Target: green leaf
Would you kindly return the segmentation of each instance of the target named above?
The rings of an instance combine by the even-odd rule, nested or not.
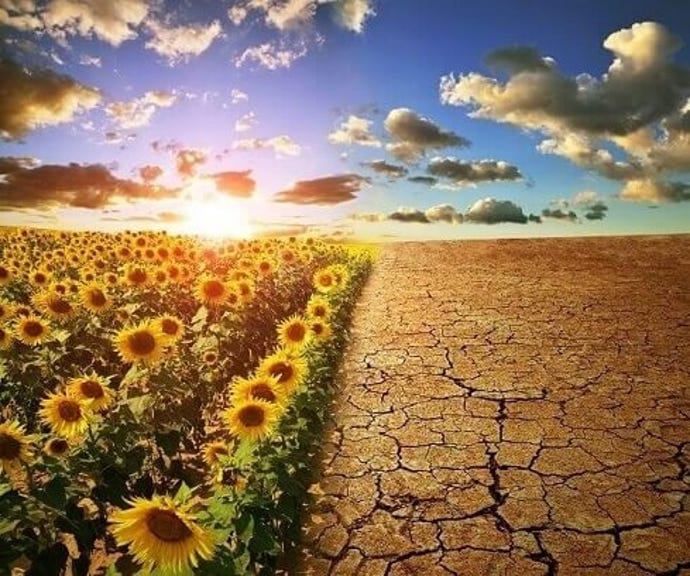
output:
[[[153,402],[150,394],[144,394],[139,396],[134,397],[127,400],[127,403],[132,413],[136,417],[140,417],[146,410],[152,406]]]
[[[193,494],[193,490],[183,481],[180,485],[174,497],[175,501],[180,504],[184,504]]]
[[[41,495],[36,496],[38,499],[54,509],[61,510],[65,508],[67,500],[66,487],[68,483],[64,477],[60,476],[55,476],[45,485]]]
[[[254,533],[255,524],[253,516],[250,513],[246,512],[239,517],[236,525],[238,538],[247,545],[252,538]]]

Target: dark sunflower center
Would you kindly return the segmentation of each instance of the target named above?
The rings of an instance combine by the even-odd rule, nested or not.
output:
[[[14,437],[5,433],[0,433],[0,459],[7,460],[13,460],[19,457],[21,450],[21,443]]]
[[[326,315],[326,311],[325,307],[321,305],[317,305],[314,309],[313,311],[314,315],[318,317],[322,317]]]
[[[210,280],[205,283],[203,290],[205,295],[210,298],[218,298],[222,296],[224,292],[224,287],[222,283],[216,280]]]
[[[247,296],[250,292],[250,288],[248,285],[244,284],[240,284],[239,287],[240,292],[243,296]]]
[[[81,391],[87,398],[98,399],[102,398],[104,396],[104,392],[102,387],[100,383],[94,380],[86,380],[81,383],[80,388]]]
[[[65,453],[69,447],[69,445],[67,441],[61,438],[51,439],[48,448],[51,453],[56,455],[60,455]]]
[[[289,324],[286,334],[289,340],[293,342],[299,342],[303,341],[306,335],[306,330],[304,325],[300,323],[295,323],[290,325]]]
[[[133,353],[143,356],[149,354],[155,350],[156,345],[156,341],[153,335],[147,331],[143,330],[139,330],[129,336],[128,341],[129,346]]]
[[[92,289],[89,294],[89,298],[92,305],[97,307],[101,307],[105,305],[107,301],[105,294],[99,289]]]
[[[147,514],[146,523],[149,530],[155,537],[166,542],[181,542],[192,536],[192,532],[187,526],[174,512],[168,510],[154,509]]]
[[[62,400],[58,405],[58,413],[63,421],[72,422],[78,421],[81,417],[81,410],[79,406],[75,401],[71,400]]]
[[[259,267],[261,271],[266,271],[270,270],[271,265],[267,262],[261,262]]]
[[[41,284],[45,283],[47,280],[45,274],[39,272],[34,275],[34,279],[36,283]]]
[[[9,276],[9,270],[4,267],[0,266],[0,279],[7,279]]]
[[[129,278],[131,282],[139,284],[140,283],[144,283],[146,280],[146,274],[143,270],[139,269],[132,270],[129,275]]]
[[[52,300],[49,304],[50,310],[56,314],[65,315],[71,313],[73,309],[70,303],[66,300],[61,298],[57,298]]]
[[[38,337],[43,334],[44,330],[43,326],[40,322],[31,320],[27,322],[23,325],[23,332],[30,337]]]
[[[276,399],[276,396],[272,389],[267,384],[263,383],[259,383],[251,387],[251,396],[260,399],[265,400],[269,402],[274,403]]]
[[[265,418],[265,412],[261,407],[249,405],[240,410],[238,418],[245,427],[257,427],[263,425]]]
[[[277,362],[271,366],[269,370],[271,375],[278,378],[279,382],[284,382],[288,381],[293,377],[294,371],[293,367],[289,364],[281,361],[282,362]]]
[[[333,278],[329,275],[326,274],[321,276],[320,281],[323,286],[330,286],[333,282]]]
[[[318,323],[313,323],[312,328],[313,332],[317,335],[321,335],[322,334],[324,330],[324,326],[322,324]]]
[[[173,320],[169,319],[164,319],[161,324],[162,329],[165,334],[170,335],[176,335],[179,331],[179,327],[178,323]]]

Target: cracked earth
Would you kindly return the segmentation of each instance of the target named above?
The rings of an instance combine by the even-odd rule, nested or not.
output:
[[[305,528],[304,547],[298,574],[379,576],[422,575],[690,575],[690,236],[411,243],[386,245],[356,308],[352,340],[344,361],[332,424],[324,450],[323,468]]]

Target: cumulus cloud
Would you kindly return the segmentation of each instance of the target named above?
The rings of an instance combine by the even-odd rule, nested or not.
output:
[[[200,23],[169,27],[157,21],[148,22],[148,28],[153,37],[144,45],[167,59],[171,65],[181,61],[187,61],[192,57],[200,55],[208,49],[216,38],[222,34],[222,28],[219,21],[215,20],[209,24]]]
[[[488,197],[479,200],[473,204],[465,214],[465,220],[469,222],[478,223],[493,224],[507,222],[525,224],[528,220],[521,207],[508,200],[502,201]]]
[[[24,31],[35,31],[47,34],[64,44],[69,36],[95,37],[114,46],[118,46],[123,42],[137,37],[137,28],[144,20],[149,12],[150,3],[146,0],[119,0],[115,2],[105,2],[101,0],[52,0],[40,8],[33,0],[1,0],[0,5],[0,24]]]
[[[1,59],[0,64],[0,84],[3,88],[0,103],[0,136],[4,140],[17,140],[39,127],[54,125],[72,121],[79,113],[94,107],[101,101],[101,93],[96,89],[83,85],[69,76],[59,74],[47,69],[26,69],[10,59]]]
[[[246,198],[251,196],[255,190],[256,184],[255,180],[251,176],[251,169],[244,171],[228,171],[216,173],[211,175],[219,192],[230,196]]]
[[[469,141],[453,132],[442,129],[432,121],[407,108],[397,108],[390,111],[384,122],[384,126],[391,137],[393,141],[385,147],[396,158],[407,163],[415,163],[430,150],[436,150],[449,147],[469,145]]]
[[[642,22],[612,33],[604,39],[603,46],[613,54],[607,72],[598,78],[586,73],[571,77],[561,73],[554,60],[540,56],[532,47],[516,47],[499,50],[487,56],[488,63],[509,73],[506,82],[476,73],[442,76],[440,84],[441,101],[447,104],[468,107],[473,117],[486,118],[542,133],[548,137],[537,147],[541,152],[559,155],[582,167],[608,178],[625,182],[618,197],[630,200],[642,199],[662,202],[687,200],[682,187],[663,178],[670,172],[690,170],[690,98],[690,68],[672,62],[682,45],[681,39],[658,22]],[[623,159],[615,159],[615,148],[625,153]]]
[[[190,177],[196,174],[199,167],[206,163],[208,158],[206,153],[202,150],[189,148],[178,149],[175,154],[176,168],[179,174],[184,177]]]
[[[391,164],[383,160],[375,160],[368,162],[364,162],[360,165],[367,167],[380,174],[382,174],[390,178],[402,178],[408,174],[408,170],[403,166]]]
[[[386,215],[381,213],[354,213],[347,217],[351,220],[360,221],[370,223],[381,222],[386,220]]]
[[[690,184],[679,182],[666,182],[649,179],[643,179],[641,180],[632,180],[626,183],[617,196],[621,199],[640,202],[665,203],[669,202],[674,203],[684,201],[690,201]]]
[[[355,144],[363,146],[376,147],[381,147],[381,142],[371,133],[370,128],[372,121],[351,114],[338,128],[328,135],[328,140],[334,144],[345,144],[350,145]]]
[[[278,136],[266,139],[247,139],[235,141],[231,147],[236,150],[250,150],[273,149],[276,155],[297,156],[301,154],[301,147],[296,143],[287,135]]]
[[[307,54],[307,50],[306,45],[301,44],[293,48],[278,45],[274,43],[265,43],[259,45],[247,48],[235,61],[235,65],[238,69],[248,63],[254,63],[270,70],[275,70],[281,68],[290,68],[293,63]]]
[[[163,174],[163,170],[159,166],[153,165],[145,165],[140,167],[138,171],[141,179],[146,183],[150,183],[156,180]]]
[[[154,186],[116,177],[107,167],[100,164],[36,165],[29,164],[22,159],[5,159],[0,160],[0,208],[13,209],[66,207],[99,208],[124,200],[173,197],[177,195],[176,190],[158,186]]]
[[[308,205],[331,205],[349,201],[357,198],[357,193],[369,182],[368,178],[353,173],[349,173],[296,182],[291,188],[278,192],[274,197],[274,201]]]
[[[567,212],[559,208],[554,209],[548,208],[543,209],[541,214],[542,218],[560,221],[577,222],[577,214],[571,210]]]
[[[148,91],[143,96],[127,101],[121,101],[109,103],[105,108],[106,115],[121,129],[130,129],[148,125],[151,119],[158,108],[172,106],[175,102],[177,97],[174,93],[162,91]]]
[[[453,224],[458,224],[464,221],[463,214],[452,206],[447,204],[433,206],[426,210],[421,210],[414,207],[407,207],[403,206],[388,214],[378,213],[357,213],[349,215],[349,219],[359,221],[371,223],[387,221],[393,221],[407,223],[415,223],[430,224],[442,222]]]
[[[584,190],[579,192],[573,197],[572,202],[573,205],[579,207],[585,207],[589,206],[594,203],[600,201],[600,197],[598,192],[591,190]]]
[[[259,122],[256,120],[256,116],[254,112],[249,112],[241,117],[235,122],[234,127],[235,132],[243,132],[251,130]]]
[[[493,160],[465,161],[450,157],[443,158],[437,157],[431,160],[427,168],[427,172],[435,177],[445,178],[457,185],[471,185],[479,182],[496,181],[508,181],[521,179],[522,176],[518,168],[505,162]]]
[[[341,0],[333,3],[336,13],[336,20],[345,28],[354,32],[359,33],[363,32],[364,25],[367,20],[375,15],[372,0]]]
[[[425,211],[425,215],[428,221],[433,223],[434,222],[462,223],[464,219],[463,214],[455,209],[454,207],[448,204],[444,204],[433,206]]]

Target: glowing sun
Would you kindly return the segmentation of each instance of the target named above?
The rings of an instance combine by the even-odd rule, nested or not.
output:
[[[238,238],[245,238],[251,236],[254,231],[245,202],[229,198],[219,193],[215,185],[212,181],[206,179],[194,181],[186,187],[187,199],[185,210],[185,217],[184,232],[191,234],[218,237],[228,236]]]

